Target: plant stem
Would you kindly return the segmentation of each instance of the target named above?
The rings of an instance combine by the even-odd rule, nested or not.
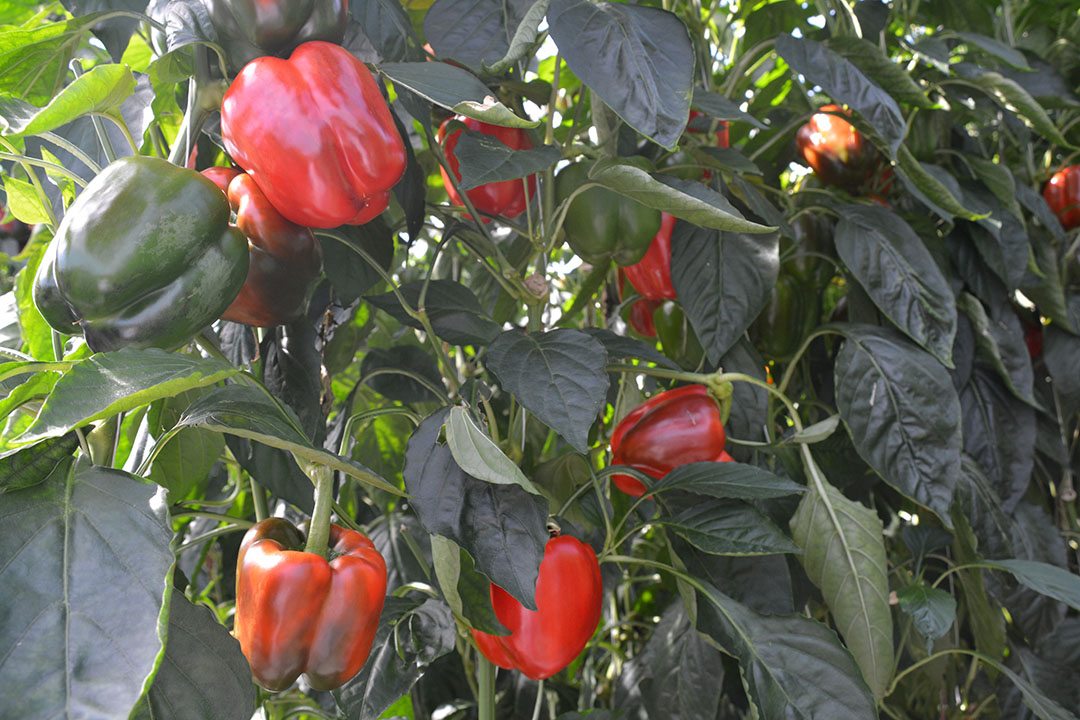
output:
[[[327,553],[330,525],[330,518],[333,502],[333,484],[334,476],[332,470],[327,466],[313,464],[308,466],[308,473],[315,484],[315,503],[307,540],[305,551],[311,553],[317,554],[325,558]]]
[[[544,690],[544,681],[542,678],[538,683],[536,700],[532,716],[532,720],[539,720],[540,712],[543,704]]]
[[[266,495],[261,485],[253,478],[249,478],[256,518],[259,523],[269,517]]]
[[[476,664],[478,684],[477,700],[478,706],[478,720],[495,720],[495,681],[496,673],[495,666],[477,651],[477,660]]]

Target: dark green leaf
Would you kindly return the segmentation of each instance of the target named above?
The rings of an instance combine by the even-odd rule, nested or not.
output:
[[[1005,511],[1011,511],[1027,489],[1033,469],[1036,425],[1034,410],[1013,396],[1001,381],[981,367],[976,367],[968,384],[960,393],[963,425],[963,447],[980,465],[1001,500]]]
[[[97,354],[73,366],[56,384],[34,422],[20,439],[26,442],[62,435],[73,429],[159,399],[216,383],[239,372],[238,368],[216,359],[197,358],[153,349],[125,348],[114,352]]]
[[[884,141],[890,156],[895,158],[906,131],[905,121],[895,100],[871,80],[853,63],[817,42],[806,38],[796,38],[783,32],[776,38],[776,51],[794,71],[804,76],[809,84],[820,86],[835,103],[848,105],[869,122]]]
[[[678,369],[678,365],[651,346],[639,340],[619,335],[607,329],[586,327],[583,331],[602,343],[608,354],[608,358],[635,358],[647,361],[660,366],[674,369]]]
[[[243,470],[263,486],[269,493],[290,503],[309,515],[314,512],[314,488],[311,480],[300,468],[291,454],[284,450],[241,436],[226,434],[225,440],[230,452],[237,460]]]
[[[883,697],[892,677],[893,647],[888,575],[882,524],[875,511],[849,499],[822,478],[814,482],[814,490],[804,496],[791,523],[792,535],[804,552],[801,559],[811,580],[820,588],[846,644],[851,651],[875,697]]]
[[[693,48],[686,27],[675,14],[652,7],[611,2],[594,4],[581,0],[552,0],[547,15],[551,35],[568,67],[631,127],[665,148],[674,150],[687,122],[691,95],[694,64]]]
[[[485,184],[523,178],[546,169],[562,159],[562,153],[555,147],[547,145],[527,150],[513,150],[493,136],[466,130],[459,137],[453,152],[459,163],[462,189],[469,190]]]
[[[673,230],[671,244],[672,254],[671,269],[672,283],[694,330],[712,362],[716,363],[738,340],[767,303],[770,291],[776,282],[779,263],[779,235],[758,236],[713,230],[679,222]]]
[[[529,0],[513,0],[507,3],[496,0],[436,0],[425,13],[423,22],[424,34],[438,58],[445,60],[455,60],[477,70],[486,65],[496,64],[509,52],[510,39],[530,6]]]
[[[1019,582],[1035,591],[1064,603],[1075,610],[1080,610],[1080,578],[1066,569],[1046,563],[1020,559],[1004,559],[1002,560],[987,560],[986,563],[1012,574]]]
[[[744,556],[783,553],[798,553],[800,548],[785,535],[764,515],[751,505],[740,502],[708,500],[686,509],[673,518],[662,517],[654,522],[669,528],[698,548],[710,554]]]
[[[409,18],[399,0],[352,0],[349,8],[353,18],[362,26],[364,34],[374,46],[384,61],[400,62],[406,58],[410,38],[419,46]]]
[[[338,300],[346,306],[356,301],[363,294],[382,281],[382,277],[364,258],[336,239],[320,237],[324,260],[324,270]],[[394,246],[393,233],[380,217],[362,226],[345,226],[338,230],[349,243],[360,248],[376,261],[383,270],[389,271],[394,259]]]
[[[439,397],[424,385],[412,378],[397,371],[408,371],[422,377],[437,388],[441,388],[443,381],[437,362],[424,350],[414,345],[402,345],[385,349],[373,348],[366,353],[361,364],[360,373],[361,378],[368,378],[367,383],[373,389],[385,397],[405,403],[438,401]]]
[[[906,146],[902,145],[897,154],[898,165],[894,166],[905,187],[937,214],[949,222],[955,216],[970,220],[977,219],[980,215],[961,204],[957,196],[961,194],[954,178],[951,183],[943,182],[942,178],[934,172],[935,166],[920,162]]]
[[[256,690],[251,678],[251,670],[241,651],[239,643],[205,606],[195,606],[179,592],[173,591],[168,620],[168,633],[165,653],[148,695],[148,701],[154,720],[185,720],[196,717],[208,720],[247,720],[255,710]]]
[[[704,90],[700,87],[694,89],[692,101],[693,108],[713,118],[722,120],[746,122],[760,129],[765,129],[766,125],[752,115],[741,110],[737,103],[721,95]]]
[[[935,512],[949,526],[948,511],[959,468],[962,440],[960,430],[960,403],[946,369],[894,331],[863,325],[851,325],[843,329],[847,340],[837,356],[835,368],[837,406],[850,432],[859,455],[893,486],[912,499]]]
[[[915,629],[927,640],[927,651],[932,652],[933,641],[944,636],[956,620],[956,601],[954,597],[943,590],[920,584],[914,584],[897,591],[897,596],[901,609],[912,618]]]
[[[706,584],[698,602],[697,629],[710,637],[718,646],[738,659],[746,691],[761,720],[789,720],[793,718],[875,718],[876,714],[873,697],[850,653],[841,645],[834,632],[825,625],[801,616],[769,616],[758,614],[719,592],[715,587]]]
[[[59,468],[66,469],[72,453],[79,444],[78,440],[73,432],[64,436],[45,440],[30,446],[11,451],[0,455],[0,495],[33,486],[45,481]]]
[[[1043,356],[1054,383],[1054,388],[1059,394],[1063,404],[1063,411],[1074,415],[1080,408],[1080,337],[1064,331],[1052,325],[1045,329],[1045,336]]]
[[[495,125],[526,128],[536,127],[539,123],[522,118],[514,114],[503,104],[495,101],[487,87],[465,69],[441,62],[414,62],[410,63],[383,63],[378,66],[379,71],[391,80],[424,98],[454,112]]]
[[[455,644],[454,622],[446,603],[428,597],[422,604],[412,599],[389,597],[385,603],[370,655],[360,673],[339,689],[334,691],[340,705],[351,719],[360,720],[375,720],[410,689],[436,659],[454,650]]]
[[[449,410],[445,408],[425,418],[409,440],[403,473],[407,490],[412,496],[410,503],[428,533],[448,537],[470,554],[479,570],[528,608],[535,608],[534,594],[538,572],[548,537],[546,527],[548,502],[512,484],[497,485],[471,478],[457,465],[449,448],[437,441]]]
[[[491,600],[490,581],[476,570],[471,556],[452,541],[440,535],[431,535],[432,562],[443,596],[453,612],[467,621],[471,627],[490,634],[505,635],[509,632],[498,620]]]
[[[170,544],[173,535],[166,514],[163,492],[126,473],[67,460],[64,471],[55,472],[48,482],[5,495],[1,515],[5,531],[0,534],[0,566],[3,570],[4,593],[0,596],[0,687],[11,690],[4,693],[4,714],[20,718],[71,717],[77,714],[89,717],[126,717],[141,695],[143,684],[154,668],[165,639],[159,635],[159,622],[166,620],[174,559]]]
[[[725,462],[696,462],[678,466],[653,485],[651,491],[656,494],[673,489],[684,490],[717,498],[756,500],[786,496],[807,491],[805,487],[756,466],[731,461]]]
[[[114,17],[93,27],[93,34],[101,40],[114,62],[120,61],[132,35],[138,25],[138,20],[133,17]],[[62,0],[63,6],[75,16],[80,16],[101,11],[128,11],[132,13],[141,13],[147,10],[147,0]]]
[[[550,0],[536,0],[521,19],[510,41],[508,50],[500,60],[489,66],[485,63],[486,72],[495,75],[501,75],[515,63],[524,58],[539,35],[539,26],[546,16]]]
[[[427,285],[424,307],[436,335],[455,345],[488,345],[499,335],[499,328],[482,309],[479,301],[470,289],[452,280],[432,280]],[[405,312],[393,292],[375,296],[367,296],[365,299],[403,324],[416,329],[423,329],[423,325]],[[414,281],[400,286],[399,291],[411,308],[417,311],[424,281]]]
[[[979,357],[984,363],[993,368],[1015,396],[1037,409],[1042,407],[1033,394],[1034,377],[1031,358],[1024,340],[1024,331],[1019,318],[1008,303],[1003,303],[991,319],[981,303],[968,293],[962,293],[957,299],[957,305],[967,316],[972,325]]]
[[[839,208],[840,218],[834,237],[837,253],[880,310],[906,334],[948,367],[952,367],[951,352],[956,331],[956,307],[954,297],[948,281],[921,240],[904,220],[890,210],[879,206],[845,205]]]
[[[558,433],[580,452],[588,450],[588,431],[603,406],[609,383],[606,371],[607,353],[602,344],[580,330],[560,329],[554,331],[526,335],[517,331],[506,331],[491,344],[485,356],[485,363],[498,378],[504,390],[514,395],[522,406]]]
[[[865,39],[852,36],[837,35],[830,38],[827,42],[828,48],[851,62],[880,87],[886,90],[900,102],[925,109],[929,109],[933,107],[924,90],[903,67],[886,56],[878,46]]]

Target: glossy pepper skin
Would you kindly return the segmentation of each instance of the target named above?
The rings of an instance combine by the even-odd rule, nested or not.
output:
[[[726,439],[718,405],[704,385],[689,385],[657,394],[625,416],[616,427],[611,439],[612,464],[630,466],[658,480],[679,465],[704,461],[721,461]],[[647,489],[643,483],[630,475],[613,475],[614,484],[621,490],[635,497],[643,495]]]
[[[838,105],[826,105],[821,108],[821,112],[813,114],[808,122],[799,129],[796,138],[797,146],[805,161],[824,182],[855,192],[878,168],[881,158],[877,150],[847,121],[831,113],[846,113]]]
[[[1061,170],[1054,174],[1044,188],[1043,193],[1044,198],[1063,226],[1067,230],[1080,226],[1080,165],[1072,165]]]
[[[661,230],[661,212],[603,187],[593,186],[576,195],[569,205],[563,226],[568,245],[585,261],[594,264],[608,263],[611,259],[619,266],[633,265],[644,257],[654,236]],[[589,181],[588,176],[592,163],[586,161],[572,164],[562,169],[555,178],[555,191],[558,202],[564,201],[578,188]],[[630,162],[647,171],[653,170],[645,158],[631,158]]]
[[[279,214],[248,174],[229,168],[212,166],[201,173],[213,181],[225,192],[236,215],[236,226],[248,237],[249,267],[246,279],[237,297],[222,315],[223,319],[259,327],[270,327],[285,323],[300,314],[310,293],[321,274],[322,264],[322,248],[309,229],[290,222]]]
[[[660,228],[651,241],[647,251],[640,261],[623,269],[627,278],[643,297],[652,300],[676,299],[677,295],[671,281],[671,235],[677,219],[670,214],[662,213]]]
[[[817,323],[820,312],[820,296],[816,289],[807,287],[792,275],[782,272],[770,292],[767,303],[749,329],[751,338],[766,359],[782,361],[790,360],[812,327]]]
[[[262,56],[247,64],[228,89],[222,102],[221,125],[224,144],[231,157],[251,175],[272,205],[288,220],[305,227],[324,228],[367,223],[388,207],[390,190],[403,175],[406,164],[405,148],[389,110],[367,66],[338,45],[315,41],[300,45],[287,60]]]
[[[108,351],[126,347],[178,348],[219,317],[238,294],[248,270],[247,244],[242,233],[229,225],[229,202],[211,181],[195,172],[153,157],[131,156],[112,162],[85,187],[69,208],[39,266],[33,289],[34,302],[48,323],[61,334],[83,334],[91,351]]]
[[[645,337],[656,337],[657,333],[653,320],[653,313],[659,305],[659,301],[640,298],[632,302],[628,310],[623,313],[634,331]],[[617,274],[617,289],[620,302],[626,297],[626,277],[621,267]]]
[[[387,573],[384,560],[371,541],[361,533],[331,525],[329,541],[330,561],[314,553],[303,552],[304,534],[283,518],[268,518],[249,529],[242,540],[237,562],[236,607],[234,633],[257,681],[261,686],[274,691],[287,688],[304,672],[315,689],[328,690],[341,686],[359,671],[368,657],[386,594]]]
[[[288,53],[304,42],[318,40],[338,44],[344,40],[348,18],[348,0],[203,0],[212,25],[218,34],[218,42],[224,48],[230,72],[235,72],[257,57],[268,55],[280,56]]]
[[[689,321],[680,305],[676,301],[668,300],[662,302],[656,301],[658,306],[653,313],[653,324],[665,355],[674,360],[681,366],[688,369],[696,369],[705,358],[705,353]]]
[[[526,208],[535,191],[536,175],[529,175],[524,184],[520,178],[484,184],[465,191],[466,196],[478,212],[510,219],[518,217]],[[455,150],[463,130],[448,132],[448,127],[451,121],[461,122],[469,129],[495,138],[513,150],[531,149],[533,145],[527,133],[522,129],[493,125],[460,115],[445,119],[438,131],[437,136],[455,179],[460,183],[461,175]],[[458,206],[464,206],[464,202],[448,176],[445,168],[440,167],[443,182],[451,203]],[[490,218],[482,217],[483,222],[490,222]]]
[[[562,670],[578,656],[595,632],[601,616],[602,582],[596,554],[589,545],[566,534],[548,540],[540,567],[535,594],[537,611],[528,610],[501,588],[493,584],[490,588],[491,598],[497,618],[512,633],[507,636],[495,636],[476,630],[471,631],[478,647],[488,660],[505,669],[516,669],[532,679],[545,679]]]
[[[835,275],[836,265],[828,259],[837,257],[833,239],[834,227],[832,221],[825,217],[803,212],[791,222],[794,236],[794,252],[783,264],[783,271],[791,275],[805,285],[814,288],[822,288]],[[786,254],[790,246],[786,238],[781,240],[781,252]]]

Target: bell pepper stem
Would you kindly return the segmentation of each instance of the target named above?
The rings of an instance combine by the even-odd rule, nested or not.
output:
[[[478,706],[478,720],[495,720],[495,683],[496,671],[494,665],[478,651],[476,666],[477,670],[478,688],[477,698]]]
[[[333,503],[333,472],[329,467],[311,464],[308,468],[308,474],[315,484],[315,503],[307,541],[304,551],[326,557],[329,539],[330,519]]]
[[[544,680],[540,679],[538,682],[537,691],[537,695],[532,716],[532,720],[539,720],[541,710],[543,705],[544,691]]]
[[[258,522],[265,520],[269,516],[266,495],[261,485],[253,478],[249,478],[256,518]]]

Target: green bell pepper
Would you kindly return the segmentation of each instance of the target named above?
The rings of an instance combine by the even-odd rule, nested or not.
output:
[[[664,353],[683,368],[693,370],[700,366],[705,357],[703,348],[682,308],[676,301],[666,300],[653,311],[653,322]]]
[[[782,272],[771,291],[766,305],[749,329],[750,338],[765,358],[782,362],[790,360],[806,336],[817,324],[821,310],[820,293],[815,289],[807,287],[793,275]]]
[[[661,212],[603,187],[593,186],[576,195],[569,205],[563,226],[568,244],[582,259],[595,265],[613,260],[622,267],[633,265],[643,258],[661,225]],[[587,175],[593,163],[586,161],[569,165],[560,171],[555,179],[555,190],[558,201],[562,202],[578,188],[589,181]],[[653,170],[644,158],[633,158],[632,162],[647,171]]]
[[[111,163],[89,183],[68,210],[40,264],[33,288],[33,300],[49,325],[63,334],[83,334],[91,351],[108,351],[127,346],[171,349],[180,346],[220,316],[238,294],[248,271],[248,242],[241,230],[229,226],[230,210],[227,198],[212,181],[195,172],[152,157],[132,156]]]

